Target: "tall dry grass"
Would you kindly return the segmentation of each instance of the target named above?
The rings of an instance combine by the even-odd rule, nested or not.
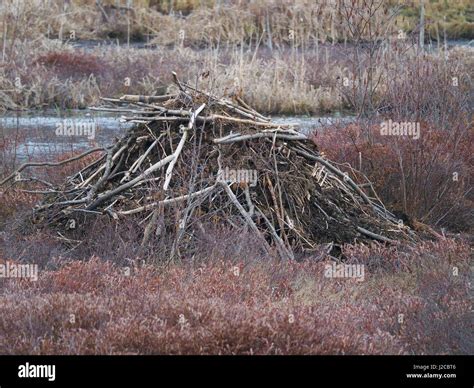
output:
[[[385,91],[399,79],[408,92],[415,87],[407,82],[410,78],[404,67],[420,54],[415,48],[417,34],[399,41],[396,18],[402,9],[392,4],[371,0],[349,3],[340,1],[334,6],[326,2],[310,4],[301,0],[290,4],[282,0],[223,2],[196,2],[192,1],[154,2],[146,1],[133,3],[135,8],[118,7],[112,2],[74,1],[64,3],[54,0],[30,2],[16,2],[10,0],[3,3],[0,9],[0,29],[3,33],[3,43],[0,84],[0,108],[15,109],[39,107],[82,108],[96,102],[101,95],[117,95],[133,89],[135,93],[150,94],[166,89],[170,84],[169,70],[177,70],[183,79],[194,83],[203,71],[210,71],[213,85],[221,85],[219,93],[230,90],[242,91],[251,104],[265,113],[311,114],[348,108],[360,113],[371,114],[386,103]],[[126,22],[127,43],[133,36],[136,26],[151,34],[150,50],[113,47],[82,50],[73,47],[74,41],[81,38],[92,39],[105,37],[102,30],[111,27],[116,28],[112,38],[122,38]],[[418,59],[429,64],[445,54],[441,51]],[[446,75],[456,65],[446,60]],[[354,87],[340,87],[346,77]],[[124,78],[130,78],[133,82],[130,88],[124,86]],[[458,77],[469,77],[464,68],[458,71]]]
[[[262,49],[243,49],[236,47],[208,50],[193,50],[189,48],[165,49],[130,49],[120,46],[87,50],[77,50],[67,45],[49,44],[45,46],[29,42],[16,45],[10,61],[3,66],[3,75],[0,79],[0,108],[7,109],[52,107],[65,108],[82,108],[97,103],[100,96],[116,96],[126,93],[150,94],[163,93],[172,85],[171,71],[176,71],[183,80],[193,83],[199,82],[200,87],[209,89],[218,94],[233,92],[240,93],[257,109],[269,113],[311,114],[326,111],[338,110],[341,106],[341,100],[335,88],[336,80],[332,75],[337,72],[339,67],[332,56],[330,48],[321,48],[320,52],[301,53],[294,50],[271,51]],[[211,79],[204,79],[199,76],[206,71],[210,71]],[[128,77],[131,82],[128,87],[125,82]]]
[[[452,77],[457,77],[459,84],[456,93],[464,93],[467,100],[472,94],[472,49],[449,50],[447,59],[443,51],[421,55],[410,45],[405,49],[383,45],[376,48],[374,59],[369,52],[357,46],[341,45],[337,46],[325,45],[305,51],[294,49],[270,50],[261,46],[251,47],[234,46],[202,50],[181,47],[175,48],[135,49],[124,46],[110,46],[106,48],[77,49],[69,45],[44,41],[17,44],[8,62],[3,64],[0,82],[0,109],[20,109],[49,107],[68,108],[82,108],[97,103],[100,96],[118,96],[125,93],[152,94],[163,93],[173,85],[170,71],[176,71],[182,79],[219,94],[238,93],[257,109],[265,113],[284,114],[315,114],[340,110],[349,110],[367,115],[393,108],[394,100],[398,108],[413,111],[417,109],[421,115],[428,115],[428,110],[448,110],[450,95],[438,98],[440,105],[436,106],[430,102],[424,83],[452,82]],[[446,116],[441,118],[447,126],[450,118]],[[211,75],[208,79],[200,76],[208,71]],[[128,77],[131,82],[128,87],[125,82]]]
[[[160,2],[134,1],[129,8],[127,2],[99,1],[100,6],[91,0],[83,1],[38,0],[25,2],[5,0],[0,8],[0,35],[21,40],[28,37],[33,40],[40,36],[67,39],[72,31],[81,39],[118,38],[129,41],[137,39],[144,40],[147,35],[152,35],[153,42],[162,45],[181,43],[197,46],[212,43],[233,43],[262,41],[269,46],[287,44],[302,46],[314,45],[316,41],[334,41],[343,40],[348,34],[348,30],[342,27],[335,18],[345,1],[337,1],[335,6],[330,1],[312,2],[301,0],[289,2],[285,0],[243,1],[180,1]],[[356,5],[361,9],[367,5],[366,1]],[[20,28],[28,24],[28,30]]]
[[[4,0],[0,6],[0,37],[37,39],[40,35],[57,38],[67,39],[72,30],[80,39],[119,38],[125,41],[136,40],[147,40],[150,34],[154,42],[161,45],[174,44],[184,40],[185,44],[197,46],[212,43],[262,42],[270,47],[288,44],[307,47],[319,41],[343,41],[350,38],[351,29],[340,23],[341,15],[348,7],[357,6],[357,11],[352,14],[355,19],[370,7],[380,7],[382,12],[371,12],[371,18],[384,18],[384,13],[398,10],[398,28],[414,32],[418,28],[420,7],[419,2],[408,2],[369,0],[359,0],[355,2],[344,0],[329,1],[245,0],[175,0],[171,1],[137,0],[132,2],[111,0],[100,0],[99,5],[93,0],[42,0],[26,1]],[[472,4],[465,0],[457,0],[448,4],[440,0],[425,2],[427,38],[439,40],[447,34],[452,38],[473,38],[473,16]]]

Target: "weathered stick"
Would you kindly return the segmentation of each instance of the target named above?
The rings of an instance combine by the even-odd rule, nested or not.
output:
[[[174,82],[182,92],[186,93],[186,91],[181,83],[178,78],[176,72],[172,71],[173,80]]]
[[[340,177],[352,187],[363,199],[365,203],[372,205],[372,202],[357,184],[346,174],[341,171],[325,160],[320,157],[316,156],[294,147],[289,147],[299,154],[306,157],[310,159],[318,162],[323,165],[329,170],[335,174]]]
[[[367,236],[380,241],[392,244],[396,244],[397,242],[388,238],[372,232],[368,230],[358,226],[357,229],[358,231]]]
[[[286,247],[282,239],[279,237],[270,221],[269,220],[263,213],[259,208],[256,213],[261,216],[264,220],[268,227],[274,239],[276,245],[278,249],[280,256],[285,259],[294,260],[294,256],[292,252]]]
[[[245,117],[257,120],[260,120],[264,122],[269,120],[268,118],[264,118],[260,117],[262,115],[256,115],[254,111],[249,111],[245,108],[237,106],[233,104],[229,101],[224,100],[210,94],[197,89],[193,87],[186,83],[179,84],[183,85],[187,88],[203,95],[209,98],[214,101],[218,104],[225,107],[229,108],[235,112],[240,114]]]
[[[155,208],[161,205],[166,206],[170,205],[198,197],[199,196],[209,193],[216,188],[216,185],[211,186],[193,193],[180,196],[174,198],[166,199],[161,201],[148,204],[134,209],[122,211],[116,212],[121,215],[131,215]]]
[[[183,135],[174,153],[173,152],[174,158],[168,166],[165,177],[165,181],[163,187],[163,191],[167,191],[170,183],[173,169],[176,163],[188,136],[188,131],[192,129],[196,118],[199,114],[204,108],[206,104],[202,104],[191,116],[187,128],[184,128]]]
[[[132,165],[129,170],[125,172],[124,176],[121,180],[120,183],[122,183],[126,181],[130,178],[131,174],[135,173],[149,154],[154,147],[155,147],[158,142],[157,138],[148,148],[143,155],[140,156]]]
[[[80,184],[79,183],[78,188],[80,188],[84,187],[97,176],[100,172],[106,168],[106,164],[104,164],[96,170],[91,176]],[[125,144],[122,148],[118,150],[116,154],[112,157],[112,161],[115,161],[120,155],[123,152],[127,149],[127,146]]]
[[[19,168],[7,177],[0,182],[0,187],[6,183],[12,179],[16,176],[22,171],[26,168],[33,167],[56,167],[76,161],[92,153],[107,150],[103,147],[98,147],[100,148],[95,148],[87,151],[81,154],[59,162],[30,162],[22,164]]]
[[[228,137],[224,138],[214,139],[213,142],[217,144],[226,144],[256,139],[261,138],[274,138],[283,140],[287,140],[291,141],[292,140],[296,141],[301,140],[308,140],[308,138],[305,134],[291,135],[282,134],[275,132],[269,132],[265,133],[261,132],[260,133],[245,135]]]
[[[240,203],[228,184],[222,181],[218,181],[219,184],[223,186],[228,196],[239,211],[244,219],[250,227],[262,242],[264,247],[267,252],[269,252],[269,248],[267,242],[256,225],[252,219]]]
[[[175,98],[178,96],[175,94],[171,94],[167,95],[156,96],[134,95],[124,95],[120,97],[120,101],[131,102],[137,102],[150,103],[167,101],[173,98]]]
[[[268,117],[264,116],[248,105],[244,100],[237,96],[235,96],[235,98],[237,101],[239,103],[245,108],[256,116],[261,118],[262,120],[266,121],[270,121],[272,120]]]
[[[152,173],[170,162],[174,159],[174,155],[169,155],[152,166],[146,170],[141,174],[137,177],[130,181],[104,194],[98,198],[92,203],[87,207],[87,210],[93,210],[101,204],[116,195],[126,190],[145,178]]]
[[[218,120],[234,122],[243,124],[247,124],[255,126],[259,126],[273,128],[290,128],[297,127],[300,125],[296,123],[284,124],[278,124],[270,122],[260,122],[253,120],[246,119],[242,119],[215,114],[210,116],[213,120]]]

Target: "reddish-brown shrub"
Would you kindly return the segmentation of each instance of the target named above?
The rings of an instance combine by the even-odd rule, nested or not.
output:
[[[89,53],[83,52],[50,51],[50,52],[39,56],[34,63],[39,64],[51,69],[54,69],[55,73],[61,78],[76,78],[87,77],[91,75],[98,76],[103,75],[110,69],[106,62],[96,56]]]
[[[417,140],[409,138],[398,138],[380,135],[380,124],[369,125],[362,123],[355,123],[344,127],[328,128],[317,134],[315,140],[319,146],[330,159],[350,165],[357,169],[361,168],[362,173],[372,182],[377,193],[386,204],[393,209],[404,212],[411,217],[439,227],[446,227],[453,231],[472,231],[472,211],[474,197],[471,188],[471,179],[473,172],[472,154],[473,130],[461,127],[453,128],[449,131],[437,129],[434,125],[421,122],[421,137]]]
[[[253,262],[232,262],[226,259],[172,264],[165,268],[157,268],[135,261],[121,267],[94,257],[90,261],[66,264],[54,271],[41,271],[38,282],[0,278],[0,354],[211,354],[374,354],[473,353],[472,324],[468,318],[469,298],[467,292],[469,247],[461,243],[447,240],[439,243],[428,243],[406,252],[379,247],[347,247],[346,252],[350,260],[369,264],[373,255],[381,255],[392,263],[396,262],[390,257],[404,256],[404,265],[397,268],[389,266],[382,271],[368,264],[365,281],[324,278],[325,261],[279,262],[274,260]],[[459,268],[458,276],[453,276],[452,266]]]

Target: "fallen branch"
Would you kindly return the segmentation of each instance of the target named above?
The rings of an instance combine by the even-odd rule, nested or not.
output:
[[[107,150],[103,147],[98,147],[100,148],[95,148],[87,151],[81,154],[62,161],[56,162],[30,162],[22,164],[20,167],[7,177],[0,182],[0,187],[6,183],[20,174],[20,172],[27,168],[32,167],[56,167],[64,165],[81,159],[86,156],[96,152]]]

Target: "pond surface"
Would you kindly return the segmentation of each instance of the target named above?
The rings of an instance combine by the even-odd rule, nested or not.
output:
[[[91,148],[99,146],[106,146],[113,143],[115,137],[122,135],[132,124],[120,122],[118,114],[90,112],[86,110],[62,112],[55,111],[35,112],[11,112],[0,118],[0,142],[7,140],[10,149],[15,149],[17,157],[21,160],[40,155],[47,155],[53,157],[58,154]],[[69,131],[72,125],[73,130]]]
[[[7,142],[10,150],[15,153],[18,160],[22,160],[41,155],[53,157],[59,154],[112,144],[115,138],[120,136],[134,124],[120,122],[120,114],[81,110],[76,110],[60,112],[51,110],[42,112],[10,112],[0,118],[0,143]],[[301,132],[308,134],[314,131],[339,122],[347,122],[351,120],[351,116],[342,116],[338,113],[331,116],[272,116],[273,122],[283,124],[296,123]]]

